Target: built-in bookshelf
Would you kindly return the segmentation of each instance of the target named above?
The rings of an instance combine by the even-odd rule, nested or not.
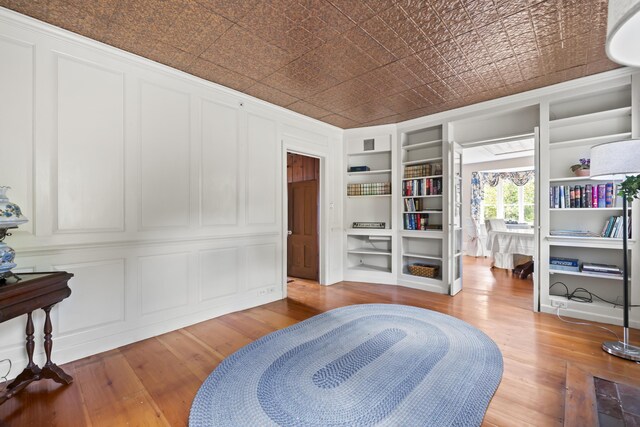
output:
[[[640,303],[638,282],[634,275],[633,265],[638,263],[639,250],[634,228],[639,221],[636,203],[624,213],[620,198],[616,196],[618,183],[593,180],[588,176],[575,176],[570,168],[581,159],[590,159],[590,148],[597,144],[632,138],[632,119],[631,80],[627,79],[605,89],[600,87],[567,97],[552,99],[549,103],[549,116],[548,137],[541,140],[541,211],[540,279],[540,306],[542,311],[555,312],[560,304],[565,315],[610,323],[620,323],[622,318],[621,300],[622,288],[620,275],[586,271],[583,265],[591,263],[622,267],[623,259],[621,218],[624,214],[630,215],[631,232],[627,256],[631,267],[631,297],[634,304]],[[555,263],[558,258],[577,260],[574,271],[559,270]],[[566,298],[566,291],[590,298],[581,288],[597,296],[590,302]]]
[[[400,172],[400,192],[399,239],[400,258],[399,277],[401,284],[441,291],[443,287],[443,277],[444,269],[448,268],[448,260],[445,254],[445,235],[443,230],[445,211],[445,178],[444,159],[446,154],[442,126],[438,125],[401,135],[399,158]],[[438,267],[438,273],[433,277],[424,277],[413,274],[410,267],[417,264]]]
[[[393,237],[392,232],[392,157],[391,135],[383,135],[350,139],[346,145],[345,193],[346,197],[345,209],[346,229],[346,264],[347,279],[358,280],[368,280],[380,273],[387,275],[392,273]],[[353,228],[370,226],[375,228]]]

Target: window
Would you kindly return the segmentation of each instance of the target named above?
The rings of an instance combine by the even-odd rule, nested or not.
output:
[[[510,221],[533,224],[534,220],[535,206],[535,183],[533,179],[523,186],[518,187],[510,181],[502,179],[496,187],[492,187],[487,185],[484,188],[484,199],[481,204],[481,216],[482,222],[487,219],[501,218]]]

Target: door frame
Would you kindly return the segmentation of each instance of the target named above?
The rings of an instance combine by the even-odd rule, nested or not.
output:
[[[282,159],[282,222],[281,226],[282,244],[282,262],[283,280],[282,287],[283,297],[287,298],[287,261],[288,253],[287,249],[288,213],[288,193],[287,170],[287,153],[296,154],[319,159],[318,202],[318,281],[320,285],[326,285],[327,275],[327,266],[328,254],[325,253],[328,248],[328,237],[325,231],[329,229],[327,222],[328,216],[326,202],[327,177],[326,170],[326,160],[327,154],[309,149],[305,141],[289,135],[285,135],[282,139],[282,149],[281,153]]]

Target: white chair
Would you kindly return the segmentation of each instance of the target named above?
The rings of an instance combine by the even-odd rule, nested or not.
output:
[[[492,231],[508,231],[508,229],[504,219],[489,219],[485,221],[485,223],[486,229],[488,233]]]
[[[482,256],[486,256],[486,234],[483,239],[481,230],[476,221],[472,218],[468,218],[465,222],[465,226],[467,237],[467,254],[475,257]]]

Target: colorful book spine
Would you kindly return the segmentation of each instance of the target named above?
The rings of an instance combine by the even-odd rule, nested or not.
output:
[[[599,184],[598,187],[598,208],[602,208],[606,207],[605,200],[606,188],[605,184]]]
[[[592,196],[591,207],[596,208],[598,207],[598,193],[597,186],[594,186],[592,189]]]
[[[613,184],[611,183],[606,183],[605,201],[606,208],[613,207]]]

